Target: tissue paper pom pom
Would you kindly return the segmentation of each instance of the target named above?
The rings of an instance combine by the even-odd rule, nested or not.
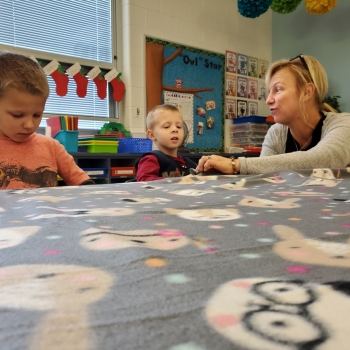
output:
[[[251,18],[255,18],[258,17],[267,11],[272,2],[272,0],[238,0],[238,10],[241,15],[245,17]]]
[[[301,1],[302,0],[273,0],[271,6],[270,6],[272,10],[278,13],[285,14],[293,12],[297,8]]]
[[[336,6],[337,2],[337,0],[305,0],[306,9],[309,13],[318,15],[320,14],[324,14],[330,11]]]

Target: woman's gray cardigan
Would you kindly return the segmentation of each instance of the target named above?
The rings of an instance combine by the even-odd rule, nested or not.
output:
[[[270,172],[278,170],[292,170],[322,168],[344,168],[350,164],[350,113],[338,113],[324,112],[326,117],[323,123],[321,135],[321,139],[317,145],[308,151],[301,151],[290,153],[284,153],[287,139],[288,127],[280,124],[275,124],[271,126],[263,142],[261,154],[259,158],[249,158],[239,157],[241,174],[258,174]]]

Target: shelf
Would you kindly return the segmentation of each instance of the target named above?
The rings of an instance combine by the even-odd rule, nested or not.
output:
[[[70,153],[79,167],[83,169],[86,168],[90,171],[96,170],[107,169],[105,174],[97,177],[95,176],[90,176],[97,184],[113,183],[121,183],[136,178],[133,176],[112,176],[111,168],[120,167],[134,167],[143,154],[134,153],[130,154],[124,153],[99,153],[77,152]],[[242,153],[238,154],[220,153],[179,153],[179,155],[190,159],[197,163],[202,156],[213,155],[218,155],[226,157],[234,156],[235,158],[240,157],[258,157],[260,153]],[[64,185],[64,181],[59,181],[59,185]]]

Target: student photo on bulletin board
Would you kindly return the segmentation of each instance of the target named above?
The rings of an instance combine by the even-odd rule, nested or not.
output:
[[[204,131],[204,123],[202,122],[197,122],[197,135],[203,135]]]
[[[207,129],[213,129],[214,125],[214,117],[209,117],[206,119]]]

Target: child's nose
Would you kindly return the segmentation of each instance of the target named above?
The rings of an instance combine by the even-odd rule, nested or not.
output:
[[[34,126],[34,122],[32,117],[29,117],[25,119],[23,125],[24,128],[27,129],[32,129]]]

